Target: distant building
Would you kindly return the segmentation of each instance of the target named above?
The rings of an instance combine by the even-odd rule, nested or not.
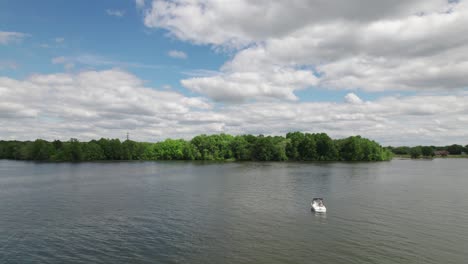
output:
[[[436,156],[440,156],[444,157],[449,155],[449,152],[445,150],[440,150],[438,151],[434,151],[434,155]]]

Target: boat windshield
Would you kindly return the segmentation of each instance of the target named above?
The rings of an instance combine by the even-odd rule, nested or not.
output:
[[[313,202],[319,206],[323,206],[324,204],[323,203],[323,199],[321,198],[315,198],[314,197]]]

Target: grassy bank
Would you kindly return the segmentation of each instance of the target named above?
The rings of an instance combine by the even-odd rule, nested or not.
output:
[[[397,159],[451,159],[464,158],[468,158],[468,155],[455,155],[441,156],[427,157],[411,158],[411,157],[408,153],[406,156],[406,154],[404,155],[394,155],[394,158]]]

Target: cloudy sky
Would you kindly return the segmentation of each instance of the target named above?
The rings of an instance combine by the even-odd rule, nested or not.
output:
[[[297,130],[307,132],[325,132],[336,138],[359,134],[376,140],[385,145],[450,144],[468,144],[468,5],[467,1],[427,0],[403,0],[387,1],[365,0],[277,0],[176,0],[62,1],[58,0],[36,1],[16,0],[0,2],[0,139],[67,139],[74,137],[83,140],[104,137],[124,138],[128,131],[134,140],[155,142],[167,138],[189,138],[200,133],[262,134],[275,135]]]

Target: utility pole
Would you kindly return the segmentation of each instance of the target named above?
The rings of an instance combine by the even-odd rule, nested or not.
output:
[[[126,137],[127,140],[129,140],[130,136],[129,132],[127,132]]]

